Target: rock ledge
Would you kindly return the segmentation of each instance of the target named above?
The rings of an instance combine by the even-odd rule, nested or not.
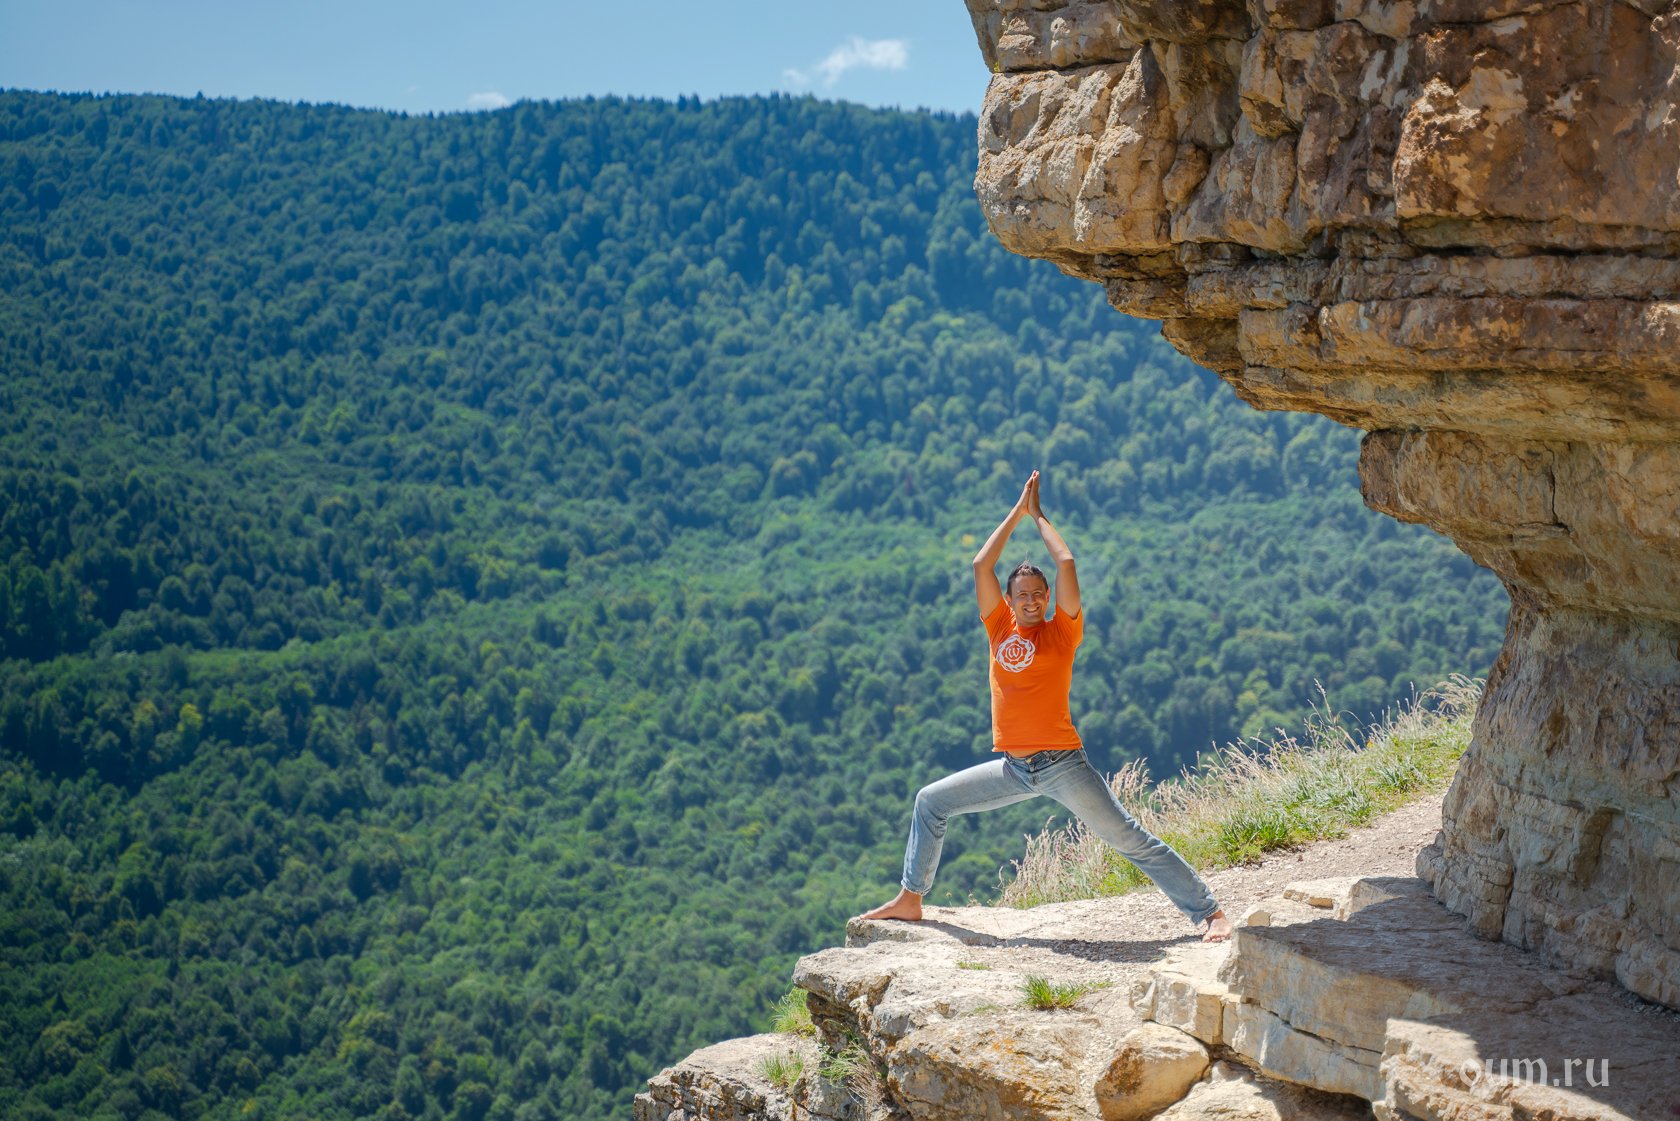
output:
[[[742,1064],[773,1049],[810,1045],[764,1036],[707,1049],[653,1079],[636,1104],[636,1121],[1003,1119],[1312,1121],[1517,1121],[1655,1121],[1680,1111],[1680,1017],[1581,971],[1556,970],[1529,953],[1476,937],[1413,877],[1371,877],[1297,883],[1249,912],[1231,944],[1211,947],[1190,938],[1144,943],[1115,942],[1100,900],[1013,911],[985,908],[933,909],[920,925],[852,921],[846,945],[806,956],[795,969],[824,1042],[833,1051],[860,1042],[886,1072],[884,1100],[874,1104],[809,1075],[790,1095],[772,1092]],[[1048,1012],[1023,1007],[1021,985],[1029,974],[1093,986],[1072,1010]]]

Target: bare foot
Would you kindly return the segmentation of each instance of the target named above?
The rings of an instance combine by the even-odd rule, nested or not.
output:
[[[896,897],[887,903],[857,916],[861,919],[919,921],[923,918],[921,895],[902,889]]]
[[[1233,931],[1233,924],[1221,909],[1207,919],[1208,928],[1202,939],[1203,942],[1224,942],[1231,938]]]

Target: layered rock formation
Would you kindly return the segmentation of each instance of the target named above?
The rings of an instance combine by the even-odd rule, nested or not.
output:
[[[1492,671],[1471,749],[1447,799],[1443,832],[1418,864],[1437,896],[1481,933],[1617,979],[1640,996],[1680,1008],[1680,344],[1680,4],[1665,0],[968,0],[982,50],[994,71],[981,117],[977,192],[994,231],[1007,247],[1103,284],[1117,309],[1162,321],[1165,337],[1260,408],[1314,411],[1368,431],[1359,462],[1365,498],[1375,510],[1436,527],[1504,580],[1514,604],[1505,648]]]
[[[635,1104],[635,1121],[1206,1121],[1648,1121],[1680,1115],[1680,1017],[1639,1003],[1609,982],[1545,966],[1532,955],[1473,936],[1411,876],[1303,882],[1249,910],[1232,943],[1121,938],[1125,913],[1165,902],[1144,897],[1050,905],[1031,910],[937,909],[921,925],[852,921],[845,946],[808,955],[795,968],[822,1039],[759,1035],[704,1049],[653,1078]],[[1092,988],[1071,1008],[1045,1011],[1027,1006],[1022,983],[1031,976]],[[861,1048],[875,1067],[874,1094],[838,1073],[824,1075],[822,1058]],[[803,1057],[798,1080],[778,1087],[767,1077],[765,1059]]]
[[[1366,1099],[1378,1121],[1506,1121],[1523,1118],[1590,1121],[1662,1118],[1680,1109],[1680,1018],[1643,1007],[1607,982],[1542,966],[1534,956],[1473,938],[1412,877],[1375,877],[1319,884],[1321,892],[1293,891],[1264,905],[1239,929],[1229,952],[1196,946],[1168,956],[1133,991],[1138,1010],[1164,1027],[1178,1028],[1210,1046],[1223,1046],[1261,1074]]]

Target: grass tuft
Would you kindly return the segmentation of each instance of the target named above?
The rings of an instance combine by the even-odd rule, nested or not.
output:
[[[790,1090],[803,1076],[805,1059],[796,1052],[788,1052],[767,1057],[759,1063],[759,1072],[772,1083],[785,1091]]]
[[[817,1033],[808,1008],[808,992],[795,987],[779,999],[773,1010],[772,1032],[810,1038]]]
[[[832,1083],[847,1083],[871,1065],[870,1057],[861,1043],[854,1039],[841,1051],[825,1051],[819,1067],[819,1073],[822,1078]]]
[[[1062,984],[1054,983],[1044,977],[1035,975],[1026,977],[1022,985],[1023,1002],[1027,1007],[1042,1011],[1072,1009],[1083,996],[1093,991],[1111,987],[1109,982],[1074,982]]]
[[[834,1051],[825,1047],[821,1050],[818,1069],[819,1076],[828,1083],[845,1086],[862,1104],[864,1116],[873,1116],[882,1108],[887,1096],[884,1070],[871,1056],[862,1042],[852,1035],[844,1049]]]
[[[1117,799],[1151,832],[1177,850],[1194,868],[1205,869],[1254,862],[1266,853],[1315,840],[1335,838],[1425,794],[1444,791],[1469,743],[1472,719],[1483,686],[1481,681],[1455,676],[1389,713],[1365,736],[1356,735],[1341,719],[1315,707],[1301,739],[1279,731],[1278,738],[1246,740],[1230,745],[1177,778],[1152,786],[1142,760],[1131,761],[1109,780]],[[1127,893],[1150,883],[1141,873],[1076,821],[1029,838],[1026,852],[1003,887],[999,903],[1017,907]]]

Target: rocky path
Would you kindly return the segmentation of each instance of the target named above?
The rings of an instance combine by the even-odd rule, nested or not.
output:
[[[1414,875],[1417,852],[1433,840],[1441,825],[1440,797],[1431,797],[1388,813],[1342,838],[1321,841],[1271,855],[1262,862],[1208,873],[1205,878],[1229,915],[1236,921],[1251,907],[1280,893],[1290,882],[1352,876]],[[926,908],[924,926],[939,925],[1000,939],[1039,938],[1054,940],[1058,928],[1078,929],[1080,942],[1094,938],[1114,953],[1111,964],[1143,966],[1158,959],[1163,946],[1196,940],[1198,935],[1161,892],[1149,889],[1120,897],[1047,905],[1023,911],[991,907]],[[895,940],[909,929],[905,924],[853,922],[848,925],[848,938],[868,941]]]

